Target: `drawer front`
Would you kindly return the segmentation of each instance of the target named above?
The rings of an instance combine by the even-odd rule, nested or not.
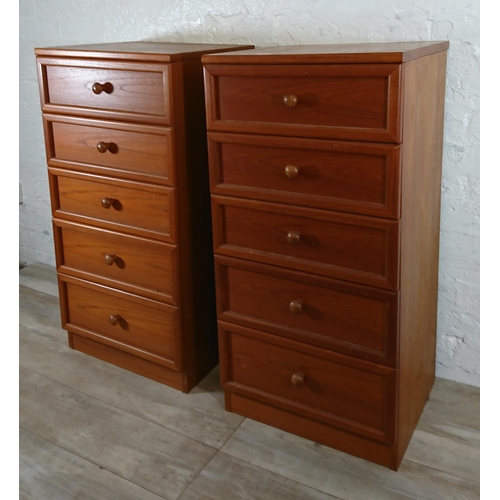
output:
[[[154,301],[148,301],[129,294],[115,294],[107,293],[104,288],[89,285],[84,282],[64,278],[63,285],[67,310],[65,316],[64,327],[74,332],[100,342],[166,366],[173,369],[180,369],[178,361],[180,357],[177,351],[179,326],[179,318],[178,309],[173,307],[159,304]]]
[[[143,236],[150,236],[171,242],[176,242],[175,217],[175,190],[170,188],[118,180],[109,178],[75,173],[68,171],[49,168],[49,178],[52,191],[53,215],[57,217],[69,218],[77,221],[90,223],[112,229],[122,230],[139,234]]]
[[[211,132],[209,136],[209,147],[211,175],[211,191],[215,193],[329,209],[361,214],[399,218],[400,177],[399,146],[383,144],[372,144],[304,139],[217,133]]]
[[[226,131],[327,138],[370,140],[388,142],[401,142],[399,121],[400,79],[400,66],[396,64],[356,65],[347,64],[335,65],[205,65],[208,101],[207,114],[209,131]]]
[[[88,279],[128,291],[175,304],[177,297],[174,274],[177,258],[177,247],[156,241],[71,223],[55,219],[54,224],[55,243],[58,250],[58,271]]]
[[[395,367],[396,355],[398,318],[398,293],[363,286],[348,284],[335,280],[236,259],[216,256],[216,276],[219,289],[218,306],[218,318],[271,333]]]
[[[87,116],[116,117],[122,119],[167,124],[171,124],[169,93],[169,66],[161,64],[147,64],[86,60],[38,58],[39,77],[42,95],[42,111],[74,114]]]
[[[221,381],[224,388],[282,408],[386,442],[392,438],[391,422],[394,417],[395,370],[366,362],[352,363],[349,357],[340,355],[260,332],[222,323],[220,330],[220,341],[222,345],[221,368]]]
[[[92,120],[55,117],[46,114],[44,118],[51,148],[48,152],[48,164],[55,166],[65,166],[86,165],[98,170],[114,174],[117,170],[126,175],[131,173],[163,183],[173,185],[175,181],[174,176],[173,143],[172,130],[167,128],[123,124],[115,122],[107,122]]]
[[[381,219],[267,203],[212,196],[214,228],[214,248],[217,254],[248,259],[346,280],[395,290],[399,290],[398,222]]]

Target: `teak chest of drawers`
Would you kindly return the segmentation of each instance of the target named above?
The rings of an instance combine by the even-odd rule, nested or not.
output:
[[[447,42],[268,48],[203,56],[205,83],[221,373],[227,409],[397,470],[434,382],[435,357],[441,169]]]
[[[123,43],[36,49],[50,187],[63,328],[67,330],[71,347],[187,392],[217,363],[217,338],[214,326],[215,318],[204,104],[201,55],[208,52],[238,50],[244,46],[127,42]]]

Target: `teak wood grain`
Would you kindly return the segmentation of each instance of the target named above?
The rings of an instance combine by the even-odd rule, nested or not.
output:
[[[241,46],[218,44],[161,42],[132,41],[128,42],[102,43],[98,44],[87,44],[53,47],[35,48],[35,54],[39,56],[62,56],[70,58],[77,58],[108,59],[139,62],[149,61],[166,63],[178,61],[187,61],[191,59],[199,60],[203,54],[251,49],[253,45],[241,45]]]
[[[59,258],[58,270],[63,273],[87,279],[110,286],[117,285],[123,290],[137,293],[147,297],[173,304],[178,303],[178,277],[176,271],[178,267],[178,247],[156,241],[56,219],[54,219],[54,234],[56,245],[62,249],[62,254]]]
[[[226,391],[226,409],[260,422],[308,439],[313,442],[322,444],[375,463],[387,466],[393,462],[391,445],[368,437],[358,432],[347,431],[339,426],[317,420],[312,420],[310,416],[301,414],[284,409],[274,404],[268,404],[255,398],[232,391]]]
[[[385,144],[274,137],[209,132],[208,137],[211,168],[211,193],[299,205],[399,219],[400,177],[399,146]]]
[[[50,143],[53,147],[47,159],[49,166],[63,166],[78,169],[80,165],[90,167],[95,172],[108,172],[113,174],[116,169],[126,174],[130,173],[164,184],[175,185],[173,138],[172,128],[125,124],[114,122],[81,119],[75,118],[62,118],[45,115],[44,120]],[[104,143],[105,147],[104,153],[99,150],[99,145]]]
[[[125,294],[113,295],[106,293],[104,288],[98,288],[82,281],[67,281],[65,285],[68,299],[68,324],[93,340],[100,340],[106,344],[120,348],[126,352],[132,353],[171,368],[182,369],[177,365],[180,355],[176,340],[178,336],[179,320],[178,309],[166,305],[151,307],[151,303],[145,300],[131,301]],[[110,322],[111,315],[118,318],[116,325]]]
[[[380,442],[392,442],[394,411],[389,408],[394,399],[395,387],[395,371],[389,368],[354,360],[348,357],[264,333],[220,322],[220,341],[227,356],[225,360],[226,368],[221,373],[221,381],[224,388],[322,422],[330,423],[346,430],[357,432]],[[302,380],[300,384],[294,383],[294,377],[300,374]]]
[[[309,274],[238,259],[215,256],[218,297],[218,319],[233,322],[288,338],[395,367],[398,325],[397,321],[398,297],[397,293],[347,283]],[[300,301],[300,310],[293,310],[293,303]]]
[[[220,255],[235,256],[311,272],[358,283],[373,285],[394,290],[399,289],[398,266],[398,222],[306,208],[225,197],[212,195],[212,203],[216,228],[214,243],[215,252]],[[290,232],[296,235],[297,241],[290,243]]]
[[[360,63],[364,64],[377,63],[401,63],[439,52],[447,50],[449,46],[449,41],[425,41],[421,42],[403,42],[369,43],[305,45],[281,46],[259,48],[249,51],[236,51],[226,54],[207,54],[202,57],[203,64],[260,64],[265,65],[288,64],[345,64]]]
[[[173,243],[177,242],[175,211],[176,203],[176,190],[168,187],[82,173],[50,167],[49,172],[49,183],[52,189],[52,216],[83,223],[90,223],[97,226]],[[111,206],[103,205],[103,200],[108,200]]]
[[[186,393],[185,378],[181,372],[169,365],[168,367],[159,362],[157,358],[151,361],[145,357],[139,356],[136,351],[129,352],[120,346],[103,343],[103,339],[93,336],[91,332],[67,325],[70,338],[70,344],[73,349],[102,360],[137,374],[167,385]],[[104,338],[105,343],[108,339]]]
[[[441,181],[446,71],[446,51],[413,61],[405,65],[405,80],[404,125],[407,135],[403,149],[402,206],[401,231],[401,297],[400,318],[401,328],[399,354],[400,360],[399,379],[397,464],[401,461],[434,383],[435,374],[439,252]]]
[[[79,116],[110,118],[166,125],[172,124],[170,106],[170,66],[165,64],[132,63],[119,61],[101,61],[93,59],[74,59],[61,57],[47,58],[37,57],[39,78],[44,84],[42,94],[42,111],[49,113],[61,113]],[[95,83],[111,83],[112,87],[110,92],[103,91],[97,94],[92,90]]]
[[[206,126],[201,55],[209,51],[242,49],[246,46],[130,42],[72,47],[36,49],[41,102],[50,186],[63,325],[67,329],[69,346],[188,393],[217,363],[218,358],[206,142]],[[130,325],[129,329],[121,328],[121,317]]]
[[[205,65],[206,92],[213,94],[207,110],[208,130],[324,138],[400,142],[400,69],[399,65],[246,65]],[[291,96],[297,101],[293,106],[285,105],[285,99]]]
[[[397,471],[433,384],[435,359],[441,165],[447,42],[278,47],[204,56],[218,314],[220,331],[221,369],[227,409],[391,468]],[[352,369],[363,361],[380,370],[393,368],[389,394],[379,408],[387,417],[383,443],[376,434],[365,433],[370,413],[355,404],[343,421],[318,417],[331,412],[335,383],[346,387],[358,377],[352,373],[342,385],[344,375],[303,357],[309,353],[319,358],[344,355]],[[316,400],[294,400],[296,386],[303,387],[310,367],[326,373],[313,376]],[[353,392],[376,394],[369,379]],[[346,421],[365,425],[365,429],[344,426]],[[286,385],[284,375],[288,368],[293,372]]]

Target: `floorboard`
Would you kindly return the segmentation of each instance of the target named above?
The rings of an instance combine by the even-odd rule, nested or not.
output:
[[[207,500],[216,499],[249,500],[257,499],[262,500],[332,500],[336,498],[303,485],[297,482],[253,465],[245,461],[237,459],[223,453],[217,453],[209,463],[201,472],[181,497],[180,500]]]
[[[51,443],[24,429],[20,429],[20,450],[19,465],[22,472],[19,486],[20,500],[60,500],[64,499],[93,500],[99,499],[114,500],[162,500],[163,498],[120,477]]]
[[[352,500],[377,500],[410,498],[427,499],[466,499],[479,498],[479,485],[475,481],[452,474],[434,467],[434,462],[428,465],[405,458],[398,472],[394,472],[382,467],[249,419],[246,419],[224,446],[221,451],[241,460],[245,460],[255,465],[292,479],[336,497]],[[429,446],[436,446],[431,442]]]
[[[219,373],[217,368],[187,395],[166,386],[68,348],[65,334],[64,341],[54,340],[51,336],[45,334],[47,327],[20,324],[20,366],[65,384],[89,396],[214,448],[220,448],[242,422],[243,417],[224,411],[223,396],[218,384]]]
[[[65,385],[24,369],[20,369],[20,426],[72,453],[144,488],[170,500],[175,500],[214,455],[214,449],[99,401]]]

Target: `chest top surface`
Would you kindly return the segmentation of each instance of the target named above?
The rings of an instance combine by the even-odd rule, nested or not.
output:
[[[449,46],[449,41],[441,41],[437,42],[411,42],[343,44],[268,47],[249,50],[234,51],[229,54],[207,54],[202,57],[203,62],[209,64],[278,64],[345,63],[400,63],[435,53],[447,50]]]
[[[172,62],[182,60],[197,58],[204,54],[215,51],[235,50],[235,45],[156,42],[135,41],[137,42],[125,42],[97,44],[66,46],[42,48],[36,48],[34,53],[38,56],[108,59],[121,59],[156,62]],[[241,45],[241,49],[251,48],[254,46],[248,45]]]

